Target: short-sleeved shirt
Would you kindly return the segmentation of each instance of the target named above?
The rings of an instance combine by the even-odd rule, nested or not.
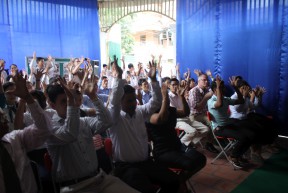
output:
[[[228,97],[223,97],[223,99],[222,106],[218,108],[215,108],[215,104],[217,100],[217,96],[213,95],[208,101],[207,103],[208,107],[208,111],[212,114],[212,128],[214,129],[218,127],[219,126],[224,126],[228,125],[232,123],[229,117],[230,116],[229,111],[229,105],[235,105],[236,100]]]

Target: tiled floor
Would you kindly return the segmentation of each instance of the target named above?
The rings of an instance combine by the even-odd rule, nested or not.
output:
[[[205,167],[199,172],[190,179],[190,183],[191,181],[194,187],[194,188],[197,193],[229,193],[248,176],[254,171],[254,169],[262,165],[252,163],[250,168],[247,170],[234,170],[232,165],[228,161],[222,157],[216,160],[214,164],[211,164],[211,161],[216,155],[200,148],[198,150],[206,155],[207,159],[207,163]],[[263,152],[263,156],[266,160],[268,158],[272,155],[267,152]]]

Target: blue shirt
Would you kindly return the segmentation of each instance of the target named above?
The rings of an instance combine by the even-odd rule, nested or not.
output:
[[[229,110],[229,105],[235,105],[236,100],[228,97],[223,96],[223,99],[222,106],[218,108],[215,108],[215,104],[217,100],[217,96],[213,95],[207,102],[208,107],[208,111],[210,112],[212,116],[211,119],[212,117],[211,123],[212,121],[212,129],[214,129],[218,127],[219,126],[224,126],[228,125],[232,123],[231,119],[229,118],[230,114],[228,108]]]

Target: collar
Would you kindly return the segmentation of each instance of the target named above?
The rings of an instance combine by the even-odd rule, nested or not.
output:
[[[132,117],[127,113],[122,110],[121,111],[120,113],[122,114],[120,115],[126,118],[131,118],[129,119],[133,118],[136,118],[136,109],[135,112],[132,116]]]
[[[172,93],[169,89],[169,94],[168,92],[169,96],[174,97],[179,95]]]

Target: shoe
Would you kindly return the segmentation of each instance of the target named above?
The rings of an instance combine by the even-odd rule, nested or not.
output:
[[[238,159],[239,158],[234,158],[230,157],[230,161],[234,167],[234,169],[242,169],[243,167],[243,166]]]
[[[214,147],[212,143],[206,143],[205,148],[207,150],[213,153],[219,153],[219,151]]]
[[[249,164],[249,161],[246,159],[242,157],[239,157],[238,160],[239,161],[241,165],[245,165]]]
[[[253,153],[252,152],[251,157],[252,162],[254,162],[258,164],[263,164],[264,162],[264,158],[260,155]]]

